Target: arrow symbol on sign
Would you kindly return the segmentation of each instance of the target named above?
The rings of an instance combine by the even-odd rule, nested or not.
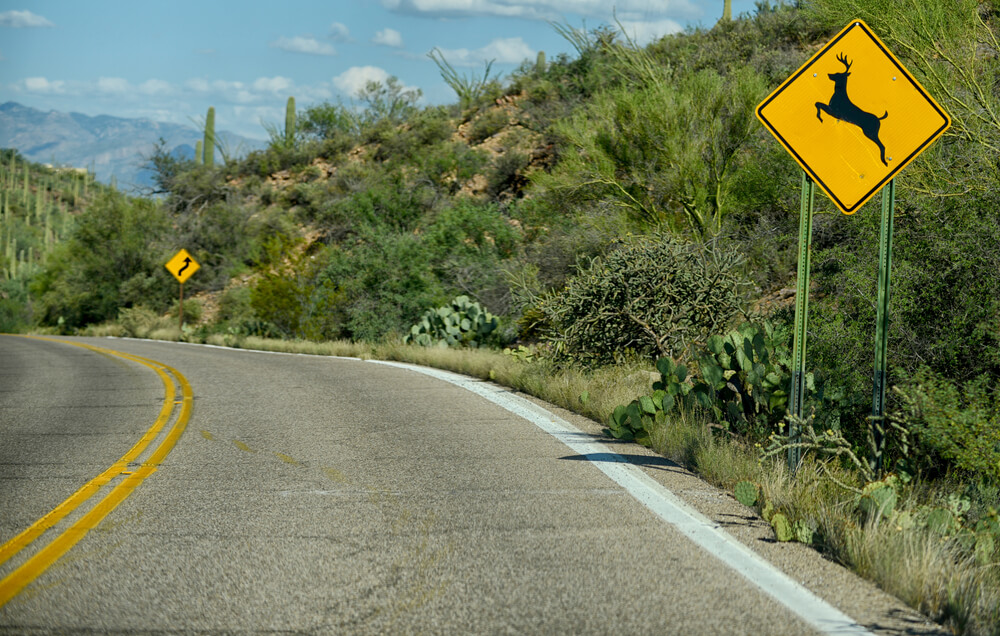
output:
[[[179,269],[177,273],[179,277],[190,265],[192,261],[193,260],[189,257],[184,258],[184,266]]]

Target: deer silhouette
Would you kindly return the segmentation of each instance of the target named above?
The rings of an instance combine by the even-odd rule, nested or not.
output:
[[[847,83],[852,63],[847,60],[845,55],[841,54],[836,57],[845,67],[844,71],[837,73],[831,73],[827,75],[834,83],[834,92],[827,105],[818,101],[815,105],[817,109],[817,118],[822,122],[822,111],[839,120],[858,126],[866,137],[877,145],[880,151],[882,163],[887,167],[885,147],[879,139],[880,122],[888,116],[887,110],[881,118],[862,110],[851,101],[847,93]]]

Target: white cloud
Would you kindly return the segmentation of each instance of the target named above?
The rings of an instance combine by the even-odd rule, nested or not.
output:
[[[389,28],[385,28],[385,29],[378,31],[372,41],[374,43],[380,45],[397,48],[401,48],[403,45],[403,40],[401,34],[396,30]]]
[[[206,80],[201,78],[194,78],[185,82],[185,87],[190,90],[201,93],[210,91],[211,89],[210,83]]]
[[[298,36],[290,38],[282,37],[270,44],[273,47],[287,51],[314,55],[331,56],[336,55],[336,51],[332,45],[320,42],[312,37]]]
[[[271,78],[261,77],[254,81],[253,85],[253,89],[260,92],[279,93],[285,93],[291,90],[293,83],[291,79],[280,76],[276,76]]]
[[[370,81],[385,83],[391,75],[388,72],[378,67],[370,66],[364,66],[362,67],[353,67],[336,76],[333,80],[334,85],[343,92],[353,96],[357,95],[366,85]]]
[[[65,82],[61,80],[51,81],[43,77],[29,77],[19,83],[20,87],[29,92],[36,93],[64,93],[66,88]]]
[[[497,16],[562,21],[566,15],[576,15],[599,18],[611,22],[615,14],[622,20],[639,21],[664,19],[668,16],[679,17],[698,17],[705,11],[692,0],[617,0],[613,3],[606,0],[382,0],[383,6],[392,11],[400,13],[446,17]]]
[[[683,30],[683,26],[674,20],[666,19],[655,21],[620,21],[621,26],[625,33],[638,44],[643,45],[666,35],[677,33]]]
[[[128,81],[122,78],[114,78],[102,77],[97,80],[97,88],[98,92],[109,94],[119,94],[128,92],[130,88]]]
[[[169,83],[165,81],[157,79],[150,79],[139,85],[139,92],[145,95],[166,95],[172,93],[174,90],[173,86]]]
[[[55,25],[47,19],[43,17],[26,10],[22,11],[13,10],[0,13],[0,26],[15,28],[48,27],[54,27]]]
[[[477,66],[492,61],[501,64],[517,64],[526,59],[534,58],[537,54],[521,37],[513,38],[497,38],[482,48],[473,50],[463,48],[457,49],[439,49],[440,52],[450,64],[458,66]]]
[[[329,31],[331,39],[338,42],[350,42],[350,33],[348,27],[342,23],[338,22],[335,22],[331,24]]]

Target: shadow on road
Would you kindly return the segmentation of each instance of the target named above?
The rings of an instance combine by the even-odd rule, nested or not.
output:
[[[668,459],[662,457],[641,455],[614,453],[591,453],[589,454],[564,456],[559,459],[565,460],[620,463],[627,463],[639,466],[687,473],[680,465]]]

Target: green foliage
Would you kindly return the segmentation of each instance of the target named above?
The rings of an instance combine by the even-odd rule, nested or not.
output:
[[[32,291],[38,300],[38,318],[43,324],[56,325],[61,320],[69,327],[79,327],[116,318],[119,308],[140,304],[164,308],[176,288],[176,283],[163,266],[169,256],[153,237],[166,236],[169,225],[165,213],[155,202],[141,199],[132,199],[118,193],[108,192],[98,196],[78,218],[68,239],[55,248],[32,284]]]
[[[550,335],[561,355],[588,364],[607,364],[629,351],[645,357],[684,356],[690,346],[704,343],[709,334],[725,328],[740,312],[744,299],[745,282],[739,269],[740,259],[735,252],[712,243],[687,243],[665,233],[630,239],[619,248],[581,268],[562,290],[546,297],[540,305],[556,331]]]
[[[361,121],[359,115],[352,109],[339,102],[335,104],[328,102],[324,102],[319,104],[308,107],[304,112],[299,123],[299,129],[305,137],[321,140],[333,140],[342,139],[351,144],[360,134]]]
[[[414,316],[420,315],[427,307],[439,305],[446,297],[442,284],[433,272],[427,247],[414,233],[381,232],[376,235],[371,235],[365,240],[331,249],[325,254],[326,262],[317,280],[323,290],[336,290],[341,296],[336,308],[344,314],[343,335],[354,339],[374,341],[389,337],[399,338],[408,331]]]
[[[449,305],[427,310],[404,338],[404,342],[425,346],[442,346],[449,347],[466,346],[474,348],[488,344],[495,339],[495,333],[499,325],[499,319],[490,313],[477,302],[472,301],[466,296],[462,295],[453,299]]]
[[[741,432],[754,432],[759,436],[780,424],[783,420],[788,402],[791,376],[791,356],[787,346],[787,333],[776,331],[770,323],[765,322],[760,326],[747,322],[723,336],[715,335],[708,339],[705,352],[698,360],[701,381],[694,385],[693,392],[700,406],[712,412],[718,421],[727,422]],[[814,388],[811,377],[807,376],[807,386]]]
[[[964,384],[959,384],[942,377],[924,368],[911,380],[897,387],[897,393],[901,399],[901,408],[895,419],[903,423],[914,436],[918,451],[915,456],[916,467],[927,471],[940,470],[943,465],[948,465],[970,476],[988,479],[1000,484],[1000,380],[984,375]]]
[[[369,81],[358,93],[358,97],[365,107],[361,117],[362,127],[374,128],[379,125],[395,126],[400,124],[416,112],[416,103],[420,99],[422,92],[418,89],[407,87],[401,84],[395,76],[388,78],[385,83],[378,81]]]
[[[721,230],[733,177],[747,161],[740,152],[757,128],[753,109],[767,91],[761,77],[749,68],[736,71],[725,77],[711,70],[659,79],[650,84],[637,86],[630,85],[596,95],[590,103],[557,127],[557,131],[570,148],[552,174],[540,174],[536,180],[556,197],[580,204],[606,203],[619,207],[644,228],[669,223],[675,231],[690,231],[707,237]]]
[[[510,116],[504,108],[491,108],[486,110],[473,120],[469,135],[469,143],[473,145],[479,144],[502,130],[510,124]]]
[[[662,398],[666,395],[663,391],[655,393],[651,396],[641,396],[627,405],[620,405],[614,409],[608,421],[608,429],[613,438],[636,442],[647,447],[651,445],[651,434],[655,427],[661,427],[666,425],[666,414],[663,408]]]
[[[495,200],[506,194],[515,197],[520,196],[528,183],[524,171],[529,165],[529,156],[516,151],[508,151],[496,159],[493,168],[489,171],[486,192],[490,199]]]
[[[441,51],[435,47],[427,55],[435,62],[444,81],[456,94],[459,99],[459,106],[463,111],[482,102],[491,93],[499,92],[499,84],[496,77],[490,78],[491,69],[493,61],[486,61],[482,78],[471,76],[460,75],[446,59]]]
[[[621,405],[615,408],[608,421],[608,430],[615,439],[635,440],[639,443],[648,446],[654,428],[665,425],[669,414],[676,409],[690,410],[695,406],[686,366],[682,364],[675,364],[670,358],[662,358],[655,363],[661,378],[652,385],[653,391],[651,395],[641,396],[627,405]]]

